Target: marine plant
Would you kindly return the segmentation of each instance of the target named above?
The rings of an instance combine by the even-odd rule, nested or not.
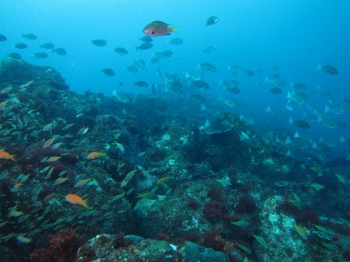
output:
[[[68,262],[75,261],[77,251],[80,245],[80,242],[75,230],[71,229],[62,229],[56,234],[50,236],[50,242],[49,246],[45,249],[37,249],[32,252],[30,256],[30,261],[41,262]]]

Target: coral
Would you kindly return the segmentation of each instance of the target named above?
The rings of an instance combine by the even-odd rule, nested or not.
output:
[[[191,209],[195,210],[197,209],[201,206],[200,202],[193,198],[189,198],[186,203],[186,206],[190,208]]]
[[[236,213],[242,213],[251,214],[255,212],[256,210],[256,204],[252,197],[248,195],[245,195],[240,197],[239,202],[235,210]]]
[[[37,249],[32,252],[30,256],[30,261],[45,262],[69,262],[74,261],[76,257],[76,253],[78,249],[80,244],[75,230],[71,229],[63,229],[56,234],[51,236],[49,248],[45,249]]]
[[[218,220],[222,218],[227,211],[226,206],[222,203],[215,200],[211,200],[205,204],[203,209],[202,212],[205,218],[208,220],[213,222]]]

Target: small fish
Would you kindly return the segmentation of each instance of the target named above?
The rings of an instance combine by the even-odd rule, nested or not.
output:
[[[294,228],[301,237],[306,238],[308,235],[307,231],[302,227],[296,224],[293,225]]]
[[[122,199],[125,195],[125,192],[124,192],[121,194],[117,195],[110,200],[112,202]]]
[[[7,56],[12,59],[19,60],[23,59],[22,58],[22,57],[19,53],[13,52],[11,54],[10,52]]]
[[[125,54],[129,54],[128,53],[127,49],[126,49],[122,47],[117,47],[119,48],[115,48],[114,51],[118,54],[122,56],[127,55]]]
[[[346,183],[346,181],[344,177],[344,176],[341,175],[337,173],[335,175],[340,182],[342,183]]]
[[[266,250],[268,247],[268,245],[264,238],[260,236],[258,236],[254,234],[253,236],[259,244],[265,248]]]
[[[149,49],[153,47],[153,44],[148,42],[144,43],[143,43],[136,48],[138,50],[145,50]]]
[[[20,235],[15,238],[19,241],[19,242],[23,244],[27,244],[32,242],[32,239],[28,237],[25,237],[24,235]]]
[[[53,49],[52,52],[57,53],[55,54],[59,55],[63,56],[67,54],[66,50],[63,48],[55,48],[57,49]]]
[[[206,25],[207,26],[213,25],[219,22],[219,18],[215,16],[212,16],[208,18],[207,19],[205,23]]]
[[[0,103],[0,109],[3,109],[6,105],[8,103],[7,99],[6,101]]]
[[[107,42],[105,39],[94,39],[96,40],[92,40],[91,43],[96,46],[102,47],[106,46]]]
[[[126,70],[129,72],[134,73],[138,72],[138,68],[136,66],[132,65],[127,67],[126,66]]]
[[[22,34],[22,37],[27,39],[30,40],[36,40],[37,38],[37,36],[32,33],[27,33],[29,34]]]
[[[16,45],[15,43],[15,48],[20,49],[26,49],[28,46],[24,43],[17,43]]]
[[[327,74],[332,75],[337,75],[338,73],[337,67],[336,69],[334,66],[330,65],[320,65],[316,68],[321,71],[322,71]]]
[[[43,144],[42,148],[46,148],[50,147],[55,140],[55,138],[51,138],[51,139],[46,140]]]
[[[4,159],[11,160],[15,161],[15,157],[14,159],[15,156],[10,154],[7,152],[3,150],[0,150],[0,159]]]
[[[278,87],[274,87],[270,89],[270,92],[273,94],[282,94],[283,92],[284,91],[280,88]]]
[[[48,54],[44,52],[38,52],[34,54],[33,57],[37,59],[44,59],[48,57]]]
[[[146,88],[149,86],[148,83],[142,80],[140,81],[134,82],[134,86],[135,85],[139,87]]]
[[[8,38],[4,35],[0,34],[0,42],[6,41],[7,39]]]
[[[291,122],[296,126],[296,127],[304,129],[308,129],[310,128],[310,124],[307,122],[303,120],[295,120]]]
[[[54,181],[53,185],[59,185],[63,183],[69,179],[70,178],[64,177],[66,178],[61,177],[59,178],[58,178]]]
[[[86,134],[88,132],[89,128],[88,127],[84,127],[80,129],[79,130],[77,133],[78,135],[82,135],[82,136]]]
[[[113,70],[110,68],[105,68],[103,69],[102,70],[102,71],[105,75],[110,76],[115,76],[116,75],[114,71],[115,70]]]
[[[125,150],[124,146],[120,143],[116,142],[116,145],[118,149],[122,152],[125,152]]]
[[[46,132],[47,131],[51,132],[51,131],[53,127],[53,123],[52,123],[45,125],[42,130],[42,131]]]
[[[314,166],[310,168],[313,172],[318,173],[322,173],[323,171],[322,167],[318,166]]]
[[[88,159],[94,159],[98,157],[102,156],[103,153],[98,151],[93,151],[95,152],[91,152],[85,157]]]
[[[164,183],[170,179],[169,175],[168,177],[164,177],[157,180],[156,185],[158,185]]]
[[[170,40],[169,43],[169,44],[174,45],[181,45],[183,42],[184,41],[180,38],[174,38]]]
[[[220,184],[225,187],[229,186],[233,185],[232,184],[229,177],[227,176],[224,177],[220,179],[216,179],[216,181]]]
[[[137,198],[149,199],[150,200],[157,200],[158,198],[158,197],[155,193],[151,192],[144,192],[146,193],[141,193],[137,194]]]
[[[191,83],[191,87],[197,88],[203,90],[209,90],[210,88],[209,84],[206,82],[202,80],[196,80]]]
[[[55,195],[55,193],[52,193],[44,197],[43,201],[46,202],[53,198]]]
[[[237,243],[236,245],[245,252],[249,254],[252,254],[252,252],[249,248],[244,245]]]
[[[143,33],[144,33],[149,36],[154,37],[170,35],[171,33],[176,31],[176,28],[174,27],[169,27],[169,25],[161,21],[154,21],[149,24],[143,29]]]
[[[54,49],[55,48],[54,44],[50,43],[46,43],[39,46],[42,48],[47,49]]]
[[[151,37],[146,35],[147,36],[144,36],[138,39],[141,41],[144,42],[152,42],[153,40]]]
[[[216,66],[215,66],[212,64],[208,62],[203,62],[198,65],[198,69],[199,69],[205,72],[213,72],[211,73],[217,72],[217,70]]]
[[[239,227],[245,227],[250,225],[249,222],[248,222],[244,220],[240,220],[236,221],[232,221],[231,224],[232,224]]]
[[[325,187],[326,186],[316,183],[312,183],[311,186],[312,188],[318,191],[324,189]]]
[[[77,182],[74,186],[75,188],[84,186],[85,185],[90,181],[90,178],[86,178],[88,179],[82,179]]]
[[[77,205],[81,205],[85,207],[86,208],[90,208],[87,204],[87,200],[82,199],[79,195],[74,194],[70,193],[65,196],[66,201],[67,201],[72,204]]]
[[[52,157],[48,157],[45,162],[55,162],[59,160],[60,159],[62,158],[59,156],[50,156]]]

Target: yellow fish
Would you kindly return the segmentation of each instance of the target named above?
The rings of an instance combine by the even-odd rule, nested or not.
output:
[[[93,151],[95,152],[91,152],[85,157],[88,159],[94,159],[98,157],[102,156],[103,153],[98,151]]]
[[[14,155],[9,154],[9,153],[3,150],[0,150],[0,159],[6,159],[15,161]]]
[[[87,200],[82,199],[79,195],[74,194],[70,193],[72,194],[67,194],[65,197],[66,201],[70,202],[72,204],[77,205],[81,205],[85,207],[86,208],[90,208],[87,204]]]

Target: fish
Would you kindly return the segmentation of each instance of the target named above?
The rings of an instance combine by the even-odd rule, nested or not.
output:
[[[138,68],[136,66],[132,65],[127,67],[126,66],[126,70],[129,72],[134,73],[138,72]]]
[[[312,183],[311,186],[312,188],[318,191],[324,189],[325,187],[326,186],[316,183]]]
[[[105,39],[95,39],[91,41],[92,44],[99,47],[103,47],[106,46],[107,42]]]
[[[217,72],[217,70],[216,66],[215,66],[212,64],[208,62],[203,62],[198,65],[198,69],[199,69],[205,72],[213,72],[211,73]]]
[[[206,27],[207,26],[213,25],[219,22],[219,18],[215,16],[212,16],[208,18],[207,19],[205,23]]]
[[[24,235],[20,235],[15,238],[21,243],[24,244],[28,244],[32,242],[32,239],[28,237],[25,237]]]
[[[44,59],[48,57],[48,54],[44,52],[38,52],[34,54],[33,57],[37,59]]]
[[[115,72],[111,69],[109,68],[105,68],[103,69],[102,70],[102,71],[105,75],[110,76],[115,76]]]
[[[230,178],[227,176],[224,177],[220,179],[216,179],[216,181],[220,184],[225,187],[233,185],[232,184]]]
[[[63,56],[67,54],[66,50],[63,48],[56,48],[51,51],[55,53],[58,55],[59,55]]]
[[[58,178],[54,181],[53,185],[59,185],[63,183],[69,179],[70,178],[64,177],[65,178],[61,177],[59,178]]]
[[[284,91],[280,88],[278,87],[274,87],[270,89],[270,92],[273,94],[282,94],[283,92]]]
[[[164,183],[170,179],[169,175],[168,177],[163,177],[157,180],[156,185],[158,185]]]
[[[248,222],[244,220],[239,220],[237,221],[232,221],[231,224],[239,227],[245,227],[250,225],[249,222]]]
[[[20,49],[26,49],[28,46],[24,43],[17,43],[16,45],[15,43],[15,48]]]
[[[220,83],[223,87],[225,89],[229,92],[235,94],[239,94],[241,92],[239,88],[238,87],[239,82],[236,80],[225,80]]]
[[[169,43],[169,44],[174,45],[181,45],[183,42],[184,41],[180,38],[174,38],[170,40]]]
[[[327,74],[332,75],[337,75],[338,73],[338,72],[337,68],[331,65],[318,65],[317,69]]]
[[[258,236],[254,234],[253,236],[259,244],[265,248],[266,250],[268,247],[268,245],[266,241],[263,237],[259,236]]]
[[[294,228],[301,237],[306,238],[308,235],[307,231],[302,227],[296,224],[293,225]]]
[[[209,90],[210,88],[209,84],[206,82],[202,80],[196,80],[192,82],[190,86],[193,87],[203,90]]]
[[[152,37],[151,37],[147,35],[145,36],[144,36],[138,39],[141,41],[144,42],[152,42],[153,41]]]
[[[79,129],[77,133],[79,135],[83,136],[84,135],[88,132],[89,128],[87,127],[82,127],[84,128]]]
[[[169,27],[169,25],[161,21],[154,21],[149,24],[143,29],[143,33],[149,36],[154,37],[164,36],[169,35],[177,30],[176,29],[175,27]]]
[[[120,55],[123,56],[127,54],[128,54],[128,53],[127,49],[126,49],[122,47],[117,47],[119,48],[114,48],[114,52],[115,52]]]
[[[20,54],[13,52],[11,54],[10,52],[7,56],[12,59],[18,60],[22,59],[22,56]]]
[[[5,35],[1,34],[0,35],[0,42],[3,42],[7,40],[7,37]]]
[[[65,200],[74,205],[81,205],[85,207],[86,208],[90,208],[88,209],[92,208],[87,205],[87,200],[82,199],[79,195],[71,193],[65,196]]]
[[[142,80],[139,81],[135,82],[134,81],[134,85],[135,85],[139,87],[145,88],[149,86],[148,83]]]
[[[249,254],[252,254],[252,252],[249,248],[244,245],[237,243],[236,245],[245,252]]]
[[[153,47],[153,44],[149,42],[144,42],[146,43],[143,43],[136,48],[138,50],[145,50],[149,49]]]
[[[29,34],[22,34],[22,37],[27,39],[30,40],[36,40],[37,38],[37,36],[36,35],[32,33],[27,33]]]
[[[88,159],[94,159],[103,155],[103,153],[98,151],[92,151],[94,152],[90,152],[86,157]]]
[[[0,159],[4,159],[16,161],[15,158],[15,156],[10,154],[10,153],[7,152],[3,150],[0,150]]]
[[[335,175],[340,182],[342,183],[346,183],[346,181],[343,175],[336,173]]]
[[[7,100],[5,101],[0,103],[0,109],[2,109],[7,105],[8,101]]]
[[[85,185],[90,181],[90,178],[86,178],[88,179],[82,179],[77,182],[74,186],[75,188],[84,186]]]
[[[55,138],[52,138],[47,140],[43,143],[42,148],[45,148],[43,149],[50,147],[55,140]]]
[[[157,200],[158,198],[158,197],[155,193],[151,192],[146,192],[144,193],[139,193],[137,194],[137,198],[140,198],[152,200]]]
[[[54,49],[55,47],[55,45],[51,43],[45,43],[41,45],[40,44],[40,48],[47,49]]]
[[[310,124],[307,122],[303,120],[295,120],[293,121],[293,120],[291,121],[296,127],[304,129],[308,129],[310,128]]]

